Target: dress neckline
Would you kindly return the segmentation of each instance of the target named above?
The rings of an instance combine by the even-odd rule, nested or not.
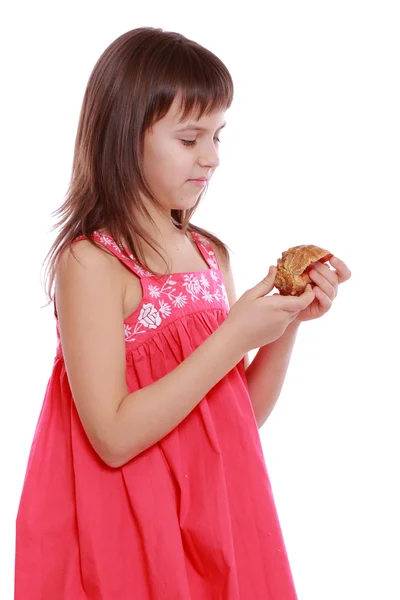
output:
[[[215,270],[220,270],[214,268],[210,265],[208,260],[205,254],[199,246],[199,240],[194,236],[199,235],[195,232],[189,230],[189,234],[195,243],[197,249],[201,256],[208,266],[208,268],[200,270],[194,271],[181,271],[168,273],[160,275],[156,275],[148,271],[145,271],[139,263],[127,249],[124,245],[122,248],[131,261],[135,264],[137,268],[144,272],[147,276],[156,278],[157,279],[161,279],[165,277],[169,277],[189,275],[199,275],[209,273]],[[116,245],[115,241],[108,233],[97,231],[92,233],[99,236],[104,236],[112,241]]]

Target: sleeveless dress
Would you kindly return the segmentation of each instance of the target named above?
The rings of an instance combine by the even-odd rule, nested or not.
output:
[[[247,386],[243,360],[217,383],[182,422],[161,440],[119,468],[108,467],[94,451],[81,424],[70,389],[60,342],[56,312],[58,347],[32,444],[16,520],[15,600],[293,600],[297,598]],[[91,237],[106,247],[140,279],[143,297],[138,308],[124,321],[127,384],[130,392],[148,386],[174,369],[223,323],[229,309],[223,278],[212,247],[207,238],[195,232],[190,233],[210,269],[201,272],[175,273],[159,277],[145,271],[133,257],[125,258],[113,239],[95,231]]]

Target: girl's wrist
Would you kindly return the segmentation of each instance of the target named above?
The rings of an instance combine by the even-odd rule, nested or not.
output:
[[[291,322],[286,329],[287,332],[287,330],[291,331],[295,331],[298,330],[302,322],[302,321],[296,319]]]

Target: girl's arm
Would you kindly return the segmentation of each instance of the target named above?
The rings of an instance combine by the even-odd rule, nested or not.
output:
[[[250,365],[247,353],[245,357],[245,370],[249,393],[258,427],[259,429],[263,425],[272,411],[279,397],[282,388],[289,364],[298,329],[300,323],[292,323],[287,328],[283,335],[278,339],[271,343],[261,347],[257,352]],[[230,264],[226,263],[216,247],[213,246],[223,274],[230,307],[236,302],[236,294],[234,280]]]
[[[296,338],[299,324],[291,323],[287,328],[283,335],[275,341],[260,348],[250,365],[246,370],[246,377],[250,396],[258,427],[259,429],[263,425],[271,413],[280,395],[288,368],[292,352]]]
[[[177,426],[194,408],[213,386],[217,384],[245,355],[238,346],[237,335],[233,336],[229,323],[225,322],[187,358],[171,372],[151,385],[130,394],[126,384],[126,362],[124,332],[122,325],[124,288],[115,258],[94,247],[88,241],[80,241],[74,245],[75,259],[69,250],[63,253],[57,270],[56,287],[57,309],[64,360],[71,390],[80,419],[90,442],[95,450],[105,463],[112,467],[119,467],[161,439]]]

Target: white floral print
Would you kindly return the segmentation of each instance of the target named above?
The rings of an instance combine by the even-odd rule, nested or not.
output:
[[[146,333],[146,330],[142,328],[141,324],[137,321],[134,328],[129,324],[124,324],[124,330],[125,342],[133,342],[136,338],[136,334],[141,334]]]
[[[210,287],[210,283],[209,282],[203,273],[202,275],[201,273],[201,277],[200,281],[203,288],[208,289]]]
[[[178,296],[175,297],[173,301],[173,305],[179,308],[181,308],[186,305],[187,301],[187,297],[180,292]]]
[[[198,295],[202,290],[201,284],[200,283],[198,279],[195,275],[196,274],[187,274],[189,275],[184,275],[184,281],[183,285],[187,290],[191,296],[192,300],[196,300],[198,299]]]
[[[161,323],[161,319],[160,315],[158,311],[153,304],[149,303],[148,304],[144,304],[141,310],[138,320],[142,325],[151,329],[156,329]]]
[[[131,342],[135,341],[137,335],[150,330],[154,330],[161,326],[163,320],[170,318],[174,313],[174,308],[178,310],[186,306],[190,297],[192,302],[196,303],[202,300],[211,305],[216,302],[218,304],[223,303],[226,310],[230,309],[225,287],[216,274],[212,277],[213,270],[209,270],[210,279],[203,273],[198,277],[196,273],[182,274],[183,280],[180,284],[169,278],[163,284],[159,286],[151,284],[147,285],[148,295],[152,298],[152,302],[147,302],[141,307],[138,319],[135,325],[125,324],[125,338],[126,342]],[[213,287],[210,280],[214,282]]]
[[[200,297],[208,302],[215,300],[219,301],[224,298],[223,294],[218,290],[213,293],[208,290],[210,283],[206,279],[203,273],[199,280],[196,276],[196,274],[192,274],[184,275],[184,281],[182,285],[186,288],[190,295],[193,301],[199,300]],[[218,282],[218,276],[217,279]]]
[[[207,262],[211,267],[213,269],[218,270],[218,263],[217,263],[214,251],[210,248],[210,243],[208,239],[204,236],[193,231],[192,235],[201,243],[202,248],[204,251],[208,256]]]
[[[161,299],[160,304],[159,311],[163,318],[164,317],[165,318],[171,315],[171,312],[172,310],[169,304],[168,304],[162,300]]]
[[[223,305],[225,309],[229,311],[229,303],[226,291],[214,252],[207,238],[200,234],[192,232],[193,237],[197,240],[200,249],[210,268],[209,270],[189,273],[177,273],[163,277],[155,279],[154,274],[143,269],[133,255],[129,255],[132,262],[132,270],[141,277],[145,293],[142,300],[143,304],[139,305],[139,314],[136,318],[136,322],[124,323],[125,342],[134,342],[138,335],[147,333],[151,330],[155,330],[161,326],[163,321],[167,320],[188,305],[189,299],[194,303],[202,301],[208,305]],[[102,245],[110,246],[122,259],[123,255],[121,250],[110,236],[94,231]],[[146,278],[152,278],[152,282],[146,282]]]
[[[225,286],[223,283],[218,286],[220,287],[223,298],[223,299],[228,310],[230,309],[229,299],[226,290]]]
[[[206,290],[204,290],[203,295],[203,299],[209,302],[212,302],[215,296]]]
[[[133,255],[130,255],[130,259],[134,262],[135,268],[135,272],[141,276],[144,277],[152,277],[155,275],[154,274],[148,271],[147,271],[140,266],[136,260]]]
[[[155,302],[143,304],[137,322],[133,330],[131,325],[128,329],[125,326],[125,342],[132,342],[136,340],[135,336],[146,331],[143,327],[147,329],[155,329],[161,325],[163,319],[170,317],[172,313],[172,306],[164,300],[161,296],[165,296],[171,301],[172,305],[178,308],[184,307],[187,302],[187,296],[181,291],[177,293],[175,281],[169,277],[161,287],[153,285],[148,285],[148,292],[151,297],[158,301],[158,306],[155,305]]]
[[[218,281],[218,277],[217,273],[216,273],[213,271],[210,272],[210,277],[215,281],[217,282]]]
[[[150,296],[155,298],[159,298],[160,296],[160,288],[156,286],[150,285],[149,284],[148,288]]]

